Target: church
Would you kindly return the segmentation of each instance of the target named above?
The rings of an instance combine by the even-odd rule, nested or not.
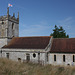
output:
[[[19,12],[16,19],[15,14],[14,12],[12,17],[9,13],[9,6],[7,9],[7,15],[5,16],[1,16],[0,19],[0,58],[6,58],[10,59],[14,61],[24,62],[28,62],[39,63],[44,65],[48,64],[57,65],[65,65],[63,66],[69,65],[74,66],[75,64],[75,38],[56,38],[56,39],[51,36],[36,36],[32,37],[34,36],[30,37],[19,37]]]

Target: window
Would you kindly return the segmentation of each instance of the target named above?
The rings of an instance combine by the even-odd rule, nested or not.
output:
[[[37,54],[40,55],[40,53]]]
[[[40,51],[38,54],[38,62],[40,62]]]
[[[12,37],[14,37],[14,30],[15,32],[14,27],[14,23],[12,23]]]
[[[30,61],[30,54],[27,53],[26,56],[26,60],[27,62]]]
[[[63,62],[65,62],[65,55],[63,55]]]
[[[54,61],[56,61],[56,55],[54,55]]]
[[[3,24],[4,24],[3,20],[2,23]]]
[[[34,59],[36,56],[35,52],[33,55]]]
[[[9,53],[6,53],[6,56],[9,60]]]
[[[14,31],[14,23],[12,23],[12,28]]]
[[[75,62],[75,56],[73,54],[73,62]]]
[[[48,52],[47,54],[47,62],[48,60]]]
[[[2,19],[2,24],[4,24],[3,20]]]

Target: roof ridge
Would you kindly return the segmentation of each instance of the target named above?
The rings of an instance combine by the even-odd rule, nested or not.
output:
[[[52,38],[55,39],[75,39],[75,38]]]
[[[53,37],[51,36],[27,36],[25,37],[13,37],[16,38],[29,38],[36,37],[34,38],[39,37]]]

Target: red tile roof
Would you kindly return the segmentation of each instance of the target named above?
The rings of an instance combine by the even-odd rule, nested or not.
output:
[[[40,36],[36,37],[17,37],[13,38],[9,44],[3,47],[4,48],[12,48],[25,49],[45,49],[48,44],[51,37],[52,36]]]
[[[61,39],[57,38],[59,39],[53,39],[52,46],[50,52],[53,53],[71,53],[75,52],[75,38],[59,38]]]

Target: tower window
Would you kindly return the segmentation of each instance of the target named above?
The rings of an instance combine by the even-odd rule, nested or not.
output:
[[[3,20],[2,23],[3,24],[4,24]]]
[[[4,24],[3,20],[2,19],[2,24]]]
[[[56,55],[54,55],[54,61],[56,61]]]
[[[65,62],[65,55],[63,55],[63,62]]]

